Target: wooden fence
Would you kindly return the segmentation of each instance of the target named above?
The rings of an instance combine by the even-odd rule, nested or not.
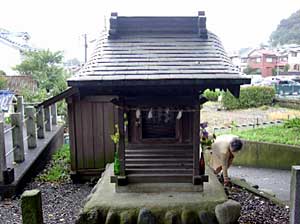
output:
[[[4,127],[4,120],[0,121],[0,183],[8,184],[14,181],[14,173],[13,169],[7,168],[7,157],[11,154],[13,154],[13,159],[14,163],[20,163],[24,162],[26,158],[24,153],[25,145],[25,141],[27,141],[28,149],[34,150],[37,146],[37,139],[41,139],[45,138],[45,131],[52,131],[52,125],[57,125],[57,111],[56,104],[52,104],[51,106],[45,108],[41,107],[36,108],[33,104],[25,104],[23,101],[23,97],[19,96],[17,99],[17,105],[16,103],[15,113],[10,114],[11,122],[11,127],[6,129]],[[12,133],[12,147],[6,150],[5,143],[5,134]],[[24,124],[26,128],[26,132],[24,130]],[[25,137],[23,134],[27,133]]]

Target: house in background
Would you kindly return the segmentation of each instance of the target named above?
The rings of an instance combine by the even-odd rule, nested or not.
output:
[[[32,51],[36,50],[29,44],[30,37],[28,33],[26,32],[11,32],[7,30],[3,29],[0,28],[0,70],[2,70],[8,75],[17,75],[17,73],[11,69],[13,67],[21,62],[23,58],[23,53],[26,51]]]
[[[278,56],[276,52],[271,50],[259,49],[261,50],[256,50],[249,54],[248,61],[249,68],[250,67],[258,70],[256,71],[262,75],[262,77],[272,76],[273,74],[274,69],[276,69],[277,62],[277,58]]]

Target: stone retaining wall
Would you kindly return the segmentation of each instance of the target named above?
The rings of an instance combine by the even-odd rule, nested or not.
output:
[[[292,165],[296,165],[299,164],[300,152],[300,147],[296,146],[280,144],[259,142],[244,140],[244,145],[243,150],[238,153],[237,154],[234,160],[234,165],[238,165],[245,166],[266,168],[281,169],[285,169],[290,170]]]

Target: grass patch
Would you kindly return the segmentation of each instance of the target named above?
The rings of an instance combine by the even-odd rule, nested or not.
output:
[[[69,176],[70,170],[70,146],[65,144],[54,154],[53,155],[49,165],[47,165],[46,169],[36,178],[40,181],[47,182],[62,182],[70,180],[70,174]]]
[[[263,142],[278,143],[292,145],[300,145],[300,141],[299,128],[291,127],[293,128],[287,128],[287,127],[283,125],[279,125],[277,126],[272,126],[261,128],[257,128],[249,130],[234,130],[230,133],[240,136],[242,139],[249,140]]]

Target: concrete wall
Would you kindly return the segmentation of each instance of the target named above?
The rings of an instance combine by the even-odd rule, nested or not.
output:
[[[276,169],[286,169],[290,170],[292,165],[296,165],[299,164],[300,158],[300,146],[295,146],[279,144],[266,143],[250,141],[244,141],[244,146],[243,150],[239,152],[236,156],[234,160],[234,165],[248,166],[255,167],[271,168]]]

